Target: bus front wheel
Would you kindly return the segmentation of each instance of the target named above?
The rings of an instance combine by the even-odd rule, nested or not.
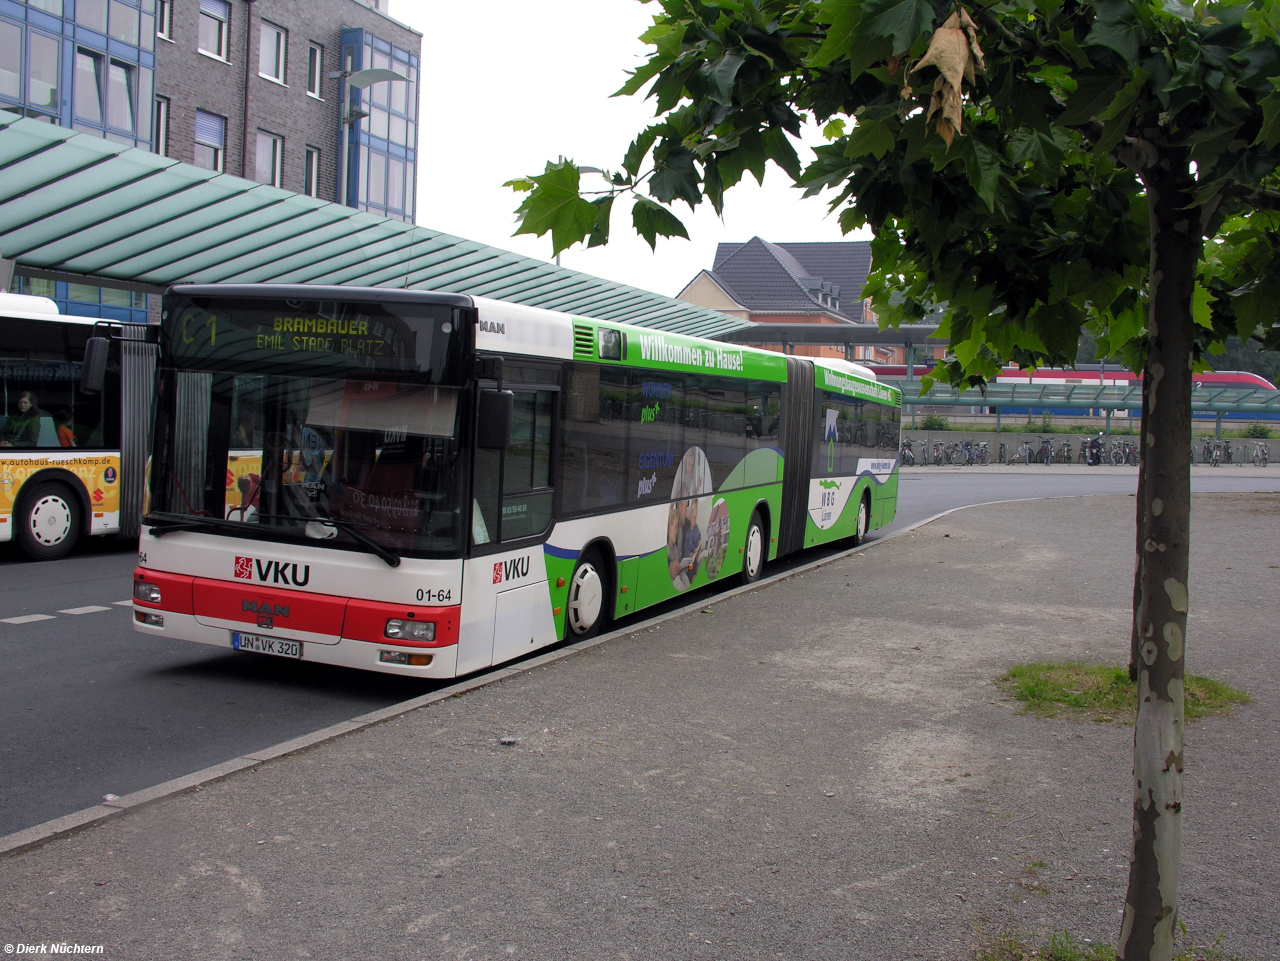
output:
[[[605,602],[607,580],[599,554],[594,551],[589,551],[578,560],[569,584],[569,590],[566,608],[566,640],[581,640],[596,636],[600,631],[606,619]]]
[[[743,565],[741,579],[744,585],[752,584],[760,578],[765,559],[765,537],[763,523],[758,512],[753,512],[750,521],[745,540]]]
[[[855,522],[855,531],[852,538],[854,548],[864,543],[869,523],[869,511],[868,496],[863,496],[860,500]]]
[[[33,560],[57,560],[68,554],[76,544],[80,533],[80,507],[73,493],[60,483],[46,482],[37,485],[23,496],[14,520],[19,547]]]

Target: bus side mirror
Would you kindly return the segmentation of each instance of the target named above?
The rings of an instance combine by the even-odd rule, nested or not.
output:
[[[487,389],[481,391],[479,400],[477,434],[477,446],[482,449],[495,450],[505,450],[509,445],[514,403],[514,395],[512,391]]]
[[[86,394],[100,393],[103,387],[107,362],[110,348],[109,338],[94,336],[87,339],[79,391]]]

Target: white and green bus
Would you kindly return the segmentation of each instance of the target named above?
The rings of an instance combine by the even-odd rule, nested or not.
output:
[[[803,358],[463,295],[406,290],[271,285],[174,287],[165,295],[151,475],[134,584],[135,627],[142,632],[253,652],[423,677],[454,677],[554,644],[592,636],[613,620],[706,584],[757,579],[768,560],[832,540],[854,543],[895,516],[901,394],[850,362]]]

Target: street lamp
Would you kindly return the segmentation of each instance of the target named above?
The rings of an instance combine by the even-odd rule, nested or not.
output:
[[[408,78],[388,68],[369,68],[356,71],[336,71],[329,74],[330,79],[343,80],[340,120],[340,147],[338,171],[340,204],[347,206],[347,173],[349,146],[349,129],[356,129],[360,120],[370,115],[366,109],[352,110],[350,91],[353,86],[362,90],[380,82],[408,82]]]

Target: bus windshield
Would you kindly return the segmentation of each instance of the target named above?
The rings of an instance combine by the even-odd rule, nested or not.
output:
[[[206,303],[175,314],[166,343],[177,341],[162,370],[150,517],[153,523],[201,527],[239,536],[298,541],[386,555],[459,556],[465,544],[466,463],[459,446],[465,418],[456,312],[446,307],[418,308],[418,316],[380,317],[377,304],[329,305],[329,329],[315,319],[320,311],[292,310],[282,326],[275,311]],[[361,344],[343,347],[341,329],[354,332]],[[198,334],[185,344],[182,337],[217,326],[217,335]],[[330,345],[316,348],[316,337],[330,339]],[[296,334],[301,347],[287,346]]]

